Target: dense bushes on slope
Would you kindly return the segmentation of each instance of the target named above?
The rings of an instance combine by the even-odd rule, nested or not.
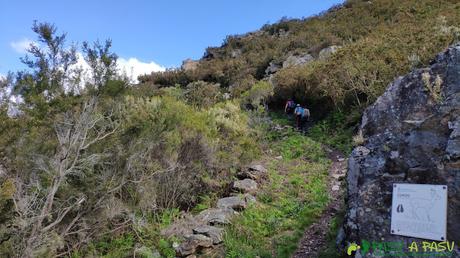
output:
[[[121,223],[127,224],[119,232],[129,230],[130,224],[143,217],[161,213],[165,209],[179,208],[186,210],[197,204],[201,197],[212,191],[216,192],[223,191],[231,178],[230,173],[258,156],[259,149],[248,125],[248,118],[240,109],[239,104],[230,101],[221,103],[200,111],[169,95],[147,98],[128,96],[115,101],[109,98],[98,99],[98,103],[85,101],[64,113],[58,113],[49,119],[49,124],[33,125],[23,123],[26,118],[6,119],[2,126],[2,142],[8,141],[8,145],[2,145],[2,154],[7,161],[2,181],[2,200],[6,203],[10,200],[17,204],[16,214],[9,212],[2,222],[2,237],[10,239],[2,245],[2,253],[7,256],[13,252],[28,252],[34,255],[52,255],[57,250],[72,249],[91,239],[97,239],[101,233],[113,230]],[[41,222],[47,233],[31,238],[32,246],[23,241],[44,228],[34,229],[39,210],[46,210],[47,218]],[[53,204],[48,210],[39,196],[47,196],[54,190]],[[7,186],[14,181],[14,194],[8,194]],[[75,153],[69,158],[66,150],[75,148]],[[53,245],[57,243],[55,236],[68,247]],[[9,133],[16,134],[15,140],[9,139]],[[65,172],[59,173],[62,166],[67,166]],[[69,163],[71,158],[76,161],[75,166]],[[70,137],[71,141],[67,142],[64,137]],[[70,232],[80,232],[76,236]],[[63,182],[55,185],[56,180]]]
[[[320,15],[305,19],[284,19],[274,25],[266,25],[259,31],[240,36],[228,36],[221,47],[209,48],[194,71],[171,71],[144,76],[143,80],[162,86],[178,84],[185,86],[189,81],[200,80],[220,83],[223,88],[231,87],[231,92],[238,92],[237,87],[247,87],[241,81],[249,77],[262,80],[266,75],[265,70],[271,61],[281,63],[290,55],[309,53],[316,58],[321,49],[333,45],[344,46],[336,54],[325,60],[318,60],[305,65],[281,69],[273,78],[275,89],[275,101],[294,96],[300,101],[306,101],[312,107],[326,106],[325,112],[337,107],[352,106],[364,107],[382,93],[386,85],[395,77],[406,73],[412,68],[425,64],[438,52],[454,41],[460,39],[460,2],[453,0],[402,1],[392,0],[379,0],[373,1],[349,0],[339,7],[335,7]]]
[[[0,256],[38,257],[75,254],[99,256],[112,253],[118,255],[133,249],[132,243],[149,242],[146,248],[167,248],[158,233],[162,223],[162,215],[179,210],[186,211],[193,208],[209,193],[216,195],[225,192],[234,172],[260,155],[257,131],[249,127],[250,119],[242,110],[240,100],[224,100],[217,85],[204,82],[192,82],[185,88],[175,87],[156,89],[147,86],[131,87],[115,71],[116,56],[103,46],[96,44],[94,48],[107,50],[91,56],[94,65],[92,74],[84,88],[78,88],[78,82],[69,80],[75,71],[61,71],[60,66],[68,61],[57,58],[55,63],[45,55],[35,56],[29,71],[17,74],[16,78],[7,82],[1,80],[2,93],[7,93],[6,88],[12,86],[17,97],[24,97],[24,102],[15,105],[4,98],[0,105],[0,210],[4,211],[0,217]],[[49,24],[35,24],[44,33],[46,46],[55,46],[60,37],[56,35],[56,28]],[[246,100],[257,106],[269,96],[259,89]],[[66,48],[65,44],[58,44],[56,53]],[[7,115],[13,104],[17,110]],[[45,45],[41,51],[48,51]]]

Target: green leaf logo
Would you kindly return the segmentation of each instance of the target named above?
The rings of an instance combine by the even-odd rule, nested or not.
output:
[[[367,253],[370,249],[371,245],[368,241],[364,240],[362,240],[361,243],[361,254],[363,255]]]
[[[347,250],[347,254],[351,256],[353,251],[358,251],[356,250],[360,249],[360,246],[355,243],[351,243]]]

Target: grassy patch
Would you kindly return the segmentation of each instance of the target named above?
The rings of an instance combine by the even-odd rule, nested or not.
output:
[[[304,148],[305,146],[296,145],[300,142],[298,141],[314,141],[331,147],[341,151],[347,155],[351,152],[353,145],[353,134],[354,128],[359,122],[361,116],[361,112],[355,111],[348,113],[336,111],[329,114],[326,118],[316,122],[311,128],[309,128],[306,134],[308,137],[306,138],[299,134],[298,137],[288,138],[288,142],[282,142],[295,148],[285,148],[289,152],[296,151],[300,148]],[[295,123],[293,118],[289,119],[284,113],[277,112],[273,112],[269,114],[271,118],[276,124],[294,126]],[[293,133],[288,131],[281,134],[270,132],[272,140],[280,140],[275,137],[285,138],[286,134],[291,135]],[[318,153],[316,152],[311,152],[310,154]],[[315,147],[315,144],[310,145]]]
[[[341,254],[338,252],[336,244],[336,240],[337,234],[341,225],[342,225],[344,217],[344,211],[341,211],[336,217],[332,219],[330,227],[327,236],[327,244],[325,249],[320,251],[318,255],[319,258],[341,257]]]
[[[299,240],[302,236],[305,228],[316,220],[328,203],[327,184],[327,173],[330,163],[322,149],[320,144],[294,131],[284,131],[280,132],[267,132],[267,139],[270,143],[271,148],[276,154],[282,156],[283,160],[273,160],[269,167],[269,179],[262,187],[258,195],[259,202],[242,212],[240,216],[236,217],[231,226],[227,227],[224,241],[228,257],[289,257],[296,248]]]
[[[348,155],[351,151],[353,146],[353,128],[359,121],[360,113],[356,112],[349,114],[344,114],[346,113],[336,111],[332,113],[324,119],[316,123],[313,127],[309,129],[307,135],[315,140],[338,150]]]

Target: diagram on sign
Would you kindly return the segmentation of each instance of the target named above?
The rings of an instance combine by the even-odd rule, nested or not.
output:
[[[446,240],[446,225],[447,203],[447,186],[443,185],[404,184],[394,184],[393,191],[392,213],[391,222],[391,233],[394,234],[442,241]]]

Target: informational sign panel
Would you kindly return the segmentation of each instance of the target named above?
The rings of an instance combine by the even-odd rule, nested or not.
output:
[[[446,241],[447,204],[447,186],[443,185],[413,184],[393,184],[391,224],[391,234],[400,235],[440,241]]]

